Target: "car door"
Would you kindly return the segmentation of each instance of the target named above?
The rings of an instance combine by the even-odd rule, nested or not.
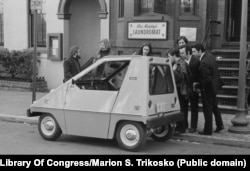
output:
[[[90,137],[107,138],[111,113],[112,109],[117,97],[119,89],[114,85],[113,79],[116,75],[114,74],[119,66],[119,62],[114,65],[113,62],[108,61],[101,64],[86,74],[73,81],[69,83],[67,91],[66,96],[64,111],[67,130],[67,133],[73,135],[77,135]]]
[[[161,62],[161,60],[159,60],[155,59],[155,61],[149,64],[149,99],[151,106],[155,106],[155,108],[150,108],[148,112],[149,114],[162,113],[181,110],[180,109],[180,107],[177,94],[176,87],[175,88],[173,73],[170,65],[166,62]]]

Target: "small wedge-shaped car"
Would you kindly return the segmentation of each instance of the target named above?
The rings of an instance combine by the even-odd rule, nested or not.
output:
[[[148,135],[157,141],[165,141],[171,138],[174,131],[175,123],[183,119],[183,115],[180,111],[180,106],[177,94],[172,67],[168,59],[159,57],[152,57],[134,56],[107,56],[99,60],[42,98],[32,104],[28,110],[28,117],[39,116],[38,127],[39,133],[44,139],[54,141],[62,134],[109,139],[115,138],[119,146],[126,150],[133,151],[137,151],[145,145]]]

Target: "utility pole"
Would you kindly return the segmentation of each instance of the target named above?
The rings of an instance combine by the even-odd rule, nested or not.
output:
[[[246,100],[246,70],[247,54],[248,56],[247,49],[247,36],[248,6],[248,0],[242,0],[242,11],[241,26],[240,47],[240,54],[239,71],[238,92],[237,108],[237,112],[235,118],[233,118],[231,122],[232,122],[233,126],[231,126],[228,130],[229,132],[241,134],[250,134],[250,130],[249,123],[248,119],[246,117],[248,110],[247,111]]]
[[[33,35],[34,37],[33,41],[34,39],[34,48],[33,65],[33,69],[32,86],[32,104],[36,99],[36,82],[37,66],[37,18],[38,10],[42,11],[43,0],[31,0],[30,3],[30,7],[34,15],[34,28],[33,33],[34,31]]]
[[[33,84],[32,89],[32,104],[36,99],[36,83],[37,65],[36,67],[37,61],[37,11],[38,10],[34,9],[34,49],[33,64],[33,71],[32,86]]]

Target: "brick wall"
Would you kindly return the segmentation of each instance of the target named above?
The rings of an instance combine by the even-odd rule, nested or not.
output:
[[[167,14],[156,14],[148,16],[135,16],[134,13],[135,9],[134,8],[134,0],[124,1],[124,18],[118,18],[118,11],[119,1],[115,0],[111,0],[110,11],[110,39],[115,52],[118,54],[118,52],[121,54],[132,54],[134,50],[136,52],[145,41],[152,43],[153,50],[156,54],[160,54],[161,56],[165,56],[168,50],[175,45],[175,40],[179,37],[180,33],[180,27],[197,27],[197,41],[201,41],[204,35],[205,30],[206,26],[207,10],[207,0],[198,0],[198,10],[196,16],[184,17],[179,14],[180,1],[167,0]],[[167,35],[167,40],[129,40],[127,34],[128,30],[127,22],[132,21],[138,22],[141,21],[151,21],[149,22],[156,21],[167,21],[168,25],[167,31],[168,37]]]

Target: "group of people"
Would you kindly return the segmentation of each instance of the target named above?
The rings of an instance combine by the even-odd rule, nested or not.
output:
[[[176,48],[171,49],[168,56],[172,63],[177,87],[177,91],[180,103],[181,109],[184,115],[184,120],[177,123],[176,130],[177,133],[184,133],[188,128],[190,133],[193,133],[197,131],[199,104],[199,96],[201,96],[203,110],[205,122],[203,131],[199,132],[199,134],[204,135],[212,135],[213,131],[213,113],[214,115],[216,124],[216,128],[213,132],[219,132],[224,129],[224,127],[220,111],[218,107],[217,99],[216,95],[223,85],[218,68],[215,56],[211,53],[205,51],[204,47],[201,43],[197,43],[191,46],[190,46],[187,37],[182,36],[176,40]],[[188,114],[189,104],[190,102],[191,116],[191,124],[189,129],[188,118]]]
[[[105,56],[112,54],[111,47],[111,45],[108,39],[104,39],[100,41],[100,45],[99,49],[97,53],[94,57],[91,57],[82,67],[79,60],[81,59],[80,54],[80,47],[73,45],[70,49],[69,55],[70,55],[64,62],[63,66],[64,68],[64,78],[63,82],[65,82],[67,81],[74,76],[95,62],[99,59]]]
[[[199,98],[201,95],[205,123],[204,123],[204,130],[198,133],[202,135],[212,135],[213,131],[213,113],[214,115],[217,128],[213,132],[219,132],[224,129],[224,127],[220,111],[218,107],[217,99],[216,95],[223,84],[218,69],[215,56],[211,53],[205,51],[204,47],[200,42],[191,46],[190,47],[188,39],[184,36],[180,36],[176,42],[176,47],[172,48],[167,54],[167,56],[172,63],[178,95],[180,103],[181,111],[184,115],[184,119],[176,124],[176,133],[184,133],[188,129],[190,133],[195,133],[197,130],[198,119],[199,103]],[[100,43],[100,48],[97,54],[88,61],[81,67],[79,62],[80,56],[80,49],[77,45],[70,48],[70,57],[64,61],[64,83],[85,68],[104,56],[111,54],[111,46],[108,39],[103,39]],[[138,52],[133,53],[133,55],[153,56],[152,47],[150,43],[146,43],[141,46]],[[189,104],[190,102],[191,116],[191,123],[189,126],[188,119]]]

